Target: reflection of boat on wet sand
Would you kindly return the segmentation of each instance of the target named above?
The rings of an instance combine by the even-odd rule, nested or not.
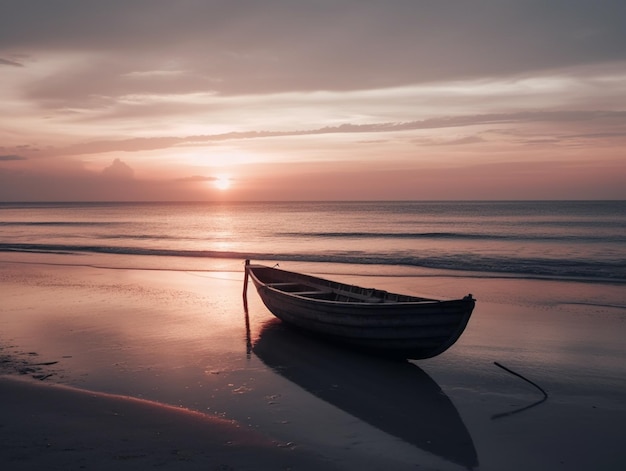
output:
[[[392,362],[377,358],[363,355],[316,341],[289,329],[277,321],[269,321],[262,329],[252,350],[267,366],[316,396],[369,424],[435,455],[468,468],[474,468],[479,464],[472,439],[454,405],[433,380],[420,367],[408,362]]]
[[[475,301],[470,294],[462,299],[444,301],[399,294],[351,285],[261,265],[253,265],[246,261],[246,277],[244,289],[250,276],[264,304],[277,317],[291,325],[346,345],[369,350],[389,356],[414,359],[430,358],[443,352],[455,343],[465,329],[475,305]]]

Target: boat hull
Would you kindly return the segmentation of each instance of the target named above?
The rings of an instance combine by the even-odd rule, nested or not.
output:
[[[379,298],[366,298],[345,302],[318,298],[311,293],[330,291],[321,283],[330,283],[336,298],[349,288],[362,294],[364,289],[313,277],[256,265],[248,265],[247,270],[261,299],[270,312],[287,324],[338,343],[392,357],[415,359],[423,359],[435,356],[445,351],[456,342],[466,327],[476,302],[471,296],[463,299],[447,301],[430,300],[386,293]],[[287,292],[275,286],[288,284],[288,279],[309,291]],[[388,301],[399,297],[403,302]],[[284,281],[268,283],[267,279]]]

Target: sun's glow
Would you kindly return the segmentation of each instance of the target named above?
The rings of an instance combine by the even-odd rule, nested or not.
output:
[[[223,191],[228,189],[231,187],[232,183],[230,177],[226,176],[219,176],[213,181],[213,185],[218,189]]]

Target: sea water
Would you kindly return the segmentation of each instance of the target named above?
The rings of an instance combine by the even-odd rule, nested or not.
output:
[[[582,281],[626,283],[626,201],[517,201],[513,202],[257,202],[217,203],[0,203],[0,252],[25,252],[67,254],[111,254],[158,257],[184,257],[198,265],[204,259],[242,259],[309,262],[360,265],[365,269],[377,266],[393,271],[408,267],[454,271],[464,276],[508,276],[526,278],[551,278]]]

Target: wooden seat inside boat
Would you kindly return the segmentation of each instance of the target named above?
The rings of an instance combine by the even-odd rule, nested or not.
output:
[[[334,294],[333,291],[312,286],[306,285],[300,283],[288,282],[280,283],[268,283],[267,286],[286,292],[303,296],[316,296],[314,297],[329,295]]]
[[[314,299],[330,301],[360,303],[364,302],[375,303],[380,303],[385,301],[381,298],[375,298],[357,292],[353,293],[338,291],[319,286],[313,286],[295,282],[277,282],[275,283],[268,283],[267,286],[287,293]]]
[[[267,286],[273,288],[277,289],[281,291],[292,293],[298,292],[315,291],[319,291],[315,287],[295,282],[278,282],[274,283],[267,283]]]

